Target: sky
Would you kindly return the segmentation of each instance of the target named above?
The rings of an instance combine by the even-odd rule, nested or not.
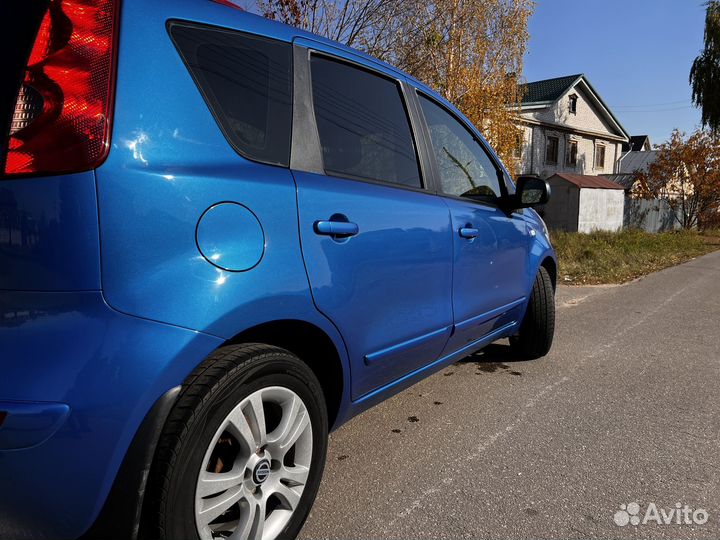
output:
[[[606,0],[599,2],[588,0],[536,0],[535,11],[529,23],[530,38],[523,73],[528,82],[579,73],[584,74],[630,135],[649,134],[653,144],[665,142],[675,127],[689,133],[700,125],[700,110],[691,106],[691,91],[688,78],[692,62],[702,49],[705,11],[704,0]]]

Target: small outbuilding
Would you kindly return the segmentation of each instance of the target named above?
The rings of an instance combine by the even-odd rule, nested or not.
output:
[[[564,230],[569,232],[616,231],[622,229],[623,225],[625,195],[623,186],[603,177],[565,173],[556,173],[548,179],[551,189],[551,196],[543,211],[543,217],[549,228]]]

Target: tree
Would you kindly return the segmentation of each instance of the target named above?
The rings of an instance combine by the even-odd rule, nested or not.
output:
[[[280,20],[356,47],[405,71],[439,92],[462,111],[485,135],[503,160],[510,166],[514,163],[520,132],[516,124],[521,100],[519,80],[528,37],[527,23],[534,8],[533,0],[259,0],[260,10],[268,17]]]
[[[698,130],[686,138],[685,134],[676,129],[672,134],[670,140],[660,146],[657,158],[649,167],[647,171],[638,174],[641,196],[664,199],[674,211],[677,219],[683,228],[688,229],[698,226],[702,228],[704,220],[709,220],[716,216],[720,208],[720,135],[702,130]]]
[[[265,17],[285,23],[351,46],[373,53],[379,50],[378,42],[385,38],[393,21],[406,9],[405,3],[401,0],[257,0],[258,9]]]
[[[707,2],[704,36],[704,48],[702,52],[694,61],[691,69],[689,78],[692,89],[692,100],[694,105],[702,108],[702,124],[709,127],[713,131],[720,131],[720,1],[715,0]]]
[[[447,99],[458,107],[474,124],[480,128],[503,160],[510,166],[515,160],[515,152],[520,139],[517,124],[521,94],[519,76],[528,38],[527,23],[534,7],[532,0],[438,0],[430,3],[420,2],[415,12],[415,18],[398,39],[398,46],[389,60],[441,93]]]

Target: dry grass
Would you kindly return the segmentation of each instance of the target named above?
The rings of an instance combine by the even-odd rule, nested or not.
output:
[[[653,234],[635,230],[627,230],[616,233],[598,232],[587,234],[552,231],[551,238],[559,258],[559,282],[567,284],[603,284],[622,283],[636,278],[686,261],[698,256],[720,249],[720,229],[699,232],[691,231],[679,231]]]

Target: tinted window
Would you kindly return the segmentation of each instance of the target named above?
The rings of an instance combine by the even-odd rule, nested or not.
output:
[[[203,27],[174,24],[171,28],[171,34],[188,68],[227,139],[239,153],[253,160],[288,166],[290,150],[292,106],[291,77],[291,45],[231,31]]]
[[[346,177],[377,180],[421,188],[417,158],[408,120],[398,84],[355,67],[338,62],[315,56],[311,60],[313,102],[323,155],[325,169],[327,173]]]
[[[494,162],[468,129],[443,108],[423,96],[420,96],[421,106],[428,125],[440,176],[440,190],[446,194],[458,196],[472,196],[493,199],[501,195],[498,174]]]

